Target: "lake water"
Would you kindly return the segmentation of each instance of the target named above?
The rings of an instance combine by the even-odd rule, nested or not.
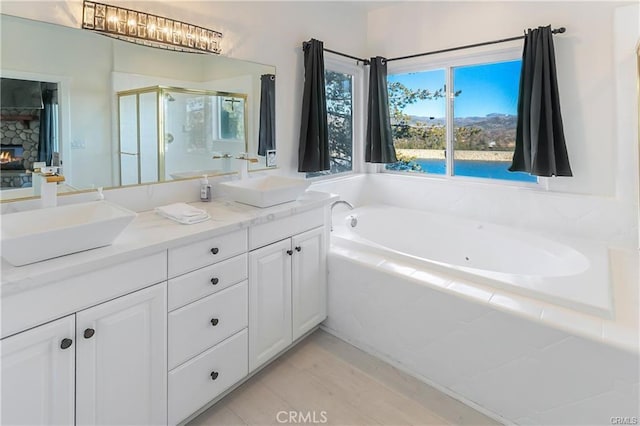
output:
[[[466,176],[484,178],[501,179],[505,180],[529,182],[537,182],[537,177],[521,172],[508,172],[511,162],[493,161],[461,160],[455,160],[454,169],[454,174],[460,176]],[[439,159],[418,159],[413,160],[422,167],[422,170],[432,174],[445,174],[445,160]]]

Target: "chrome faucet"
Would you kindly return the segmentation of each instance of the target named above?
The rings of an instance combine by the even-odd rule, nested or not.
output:
[[[347,206],[350,210],[354,210],[354,206],[350,203],[344,200],[337,200],[331,204],[331,213],[333,213],[333,209],[336,205],[343,204]],[[351,220],[351,227],[355,227],[357,223],[357,220],[354,216]],[[333,231],[333,226],[331,221],[331,225],[330,230]]]
[[[226,153],[221,155],[217,153],[212,156],[212,159],[216,159],[225,158],[223,159],[233,158],[237,160],[243,160],[239,163],[238,176],[239,174],[239,179],[243,180],[248,178],[249,163],[256,163],[259,161],[257,158],[253,158],[249,157],[248,153],[241,152],[237,156],[233,157],[232,155]]]
[[[343,204],[344,204],[349,207],[350,211],[354,209],[354,206],[350,203],[344,200],[337,200],[331,204],[331,211],[333,211],[333,209],[336,205]]]

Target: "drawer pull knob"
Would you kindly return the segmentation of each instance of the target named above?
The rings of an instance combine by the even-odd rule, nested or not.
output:
[[[219,374],[218,372],[214,371],[210,374],[212,380],[216,380]]]
[[[218,318],[214,318],[210,321],[212,325],[212,326],[216,326],[219,322],[219,319]]]
[[[85,339],[87,339],[91,338],[95,334],[95,330],[91,328],[87,328],[86,330],[85,328],[83,335]]]
[[[298,252],[302,251],[301,250],[301,246],[297,246],[296,248],[295,246],[295,250]]]
[[[211,279],[212,286],[213,285],[217,285],[219,283],[219,279],[214,277],[214,278]]]
[[[293,251],[291,250],[287,250],[286,253],[291,256],[293,253]]]
[[[66,338],[64,338],[61,342],[61,346],[60,344],[61,349],[68,349],[72,344],[72,339]]]
[[[220,250],[216,247],[212,248],[210,249],[212,250],[210,250],[213,255],[217,255],[219,251]]]

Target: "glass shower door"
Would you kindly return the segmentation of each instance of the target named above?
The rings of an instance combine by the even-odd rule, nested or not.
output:
[[[119,99],[119,128],[120,150],[119,154],[120,158],[120,185],[130,185],[140,183],[140,169],[138,139],[138,125],[137,94],[122,96]]]
[[[139,129],[139,138],[140,142],[139,146],[140,156],[140,183],[151,183],[159,181],[159,148],[158,121],[158,99],[159,93],[155,90],[154,92],[142,93],[139,96],[139,116],[140,120]]]

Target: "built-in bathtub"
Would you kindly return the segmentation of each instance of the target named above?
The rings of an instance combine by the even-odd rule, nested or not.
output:
[[[333,242],[342,246],[376,253],[385,258],[412,265],[418,270],[435,270],[545,301],[607,318],[612,318],[612,301],[607,248],[603,245],[583,240],[552,238],[503,226],[398,207],[380,205],[361,207],[347,213],[334,223]]]
[[[501,421],[520,424],[611,424],[618,417],[640,417],[637,305],[638,253],[634,250],[609,249],[600,243],[523,231],[497,225],[390,206],[374,205],[334,213],[329,258],[328,318],[324,324],[326,330]]]

